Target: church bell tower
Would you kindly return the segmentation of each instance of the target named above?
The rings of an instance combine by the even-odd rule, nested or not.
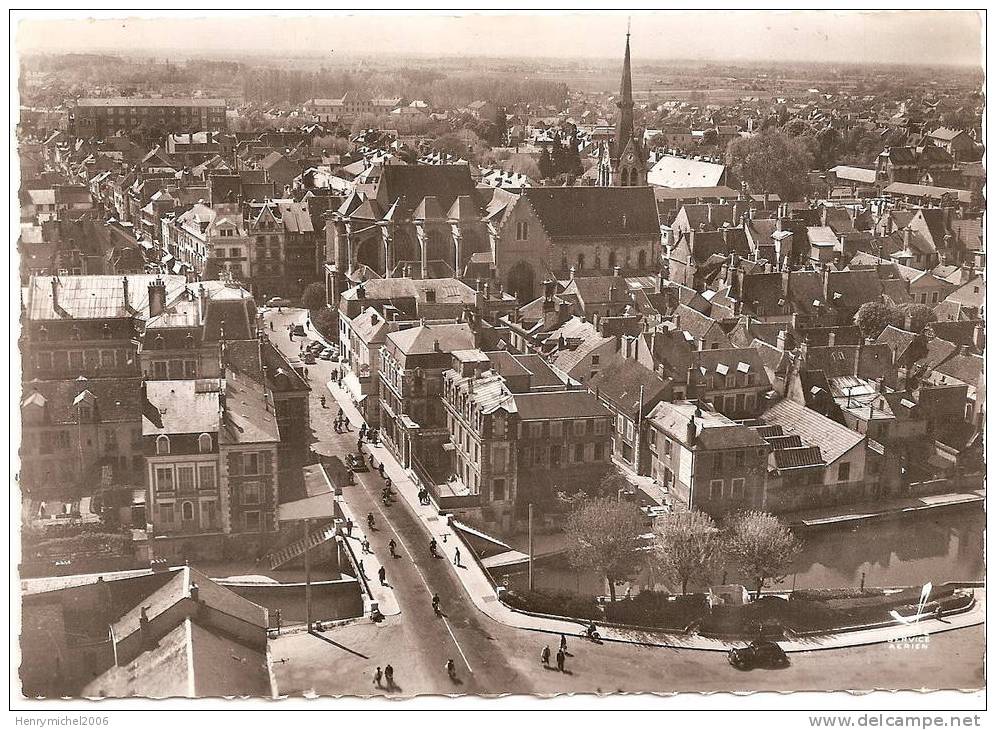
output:
[[[647,186],[646,156],[641,141],[634,129],[634,123],[631,69],[630,34],[627,28],[625,51],[620,90],[614,142],[610,155],[611,169],[611,186]]]

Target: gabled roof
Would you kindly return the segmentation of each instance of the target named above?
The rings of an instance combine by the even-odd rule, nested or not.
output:
[[[513,398],[520,419],[524,421],[534,420],[569,419],[601,417],[611,417],[611,413],[591,392],[579,390],[566,390],[544,393],[531,393],[515,394]]]
[[[668,386],[660,377],[651,370],[632,359],[626,359],[617,365],[602,370],[587,382],[588,388],[596,390],[599,396],[608,400],[626,412],[636,413],[641,406],[641,395],[644,409],[658,400],[667,392]]]
[[[521,196],[527,200],[539,219],[544,230],[550,238],[577,237],[661,236],[655,200],[652,189],[648,187],[543,187],[523,189]]]
[[[865,441],[865,437],[791,399],[783,398],[770,406],[759,418],[765,424],[781,426],[784,435],[798,435],[804,444],[818,446],[825,463],[832,464],[849,451]]]
[[[445,352],[449,353],[455,350],[474,349],[474,335],[468,324],[449,324],[423,325],[388,334],[386,339],[392,342],[398,349],[406,355],[417,355],[438,352]]]
[[[695,187],[714,187],[720,185],[725,173],[724,165],[668,155],[664,155],[653,167],[648,173],[648,183],[656,186],[672,188]]]

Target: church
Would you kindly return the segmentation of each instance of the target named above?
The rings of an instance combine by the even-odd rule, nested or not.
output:
[[[647,186],[647,156],[641,141],[634,128],[634,104],[632,90],[630,42],[630,35],[627,31],[625,51],[620,89],[614,142],[607,153],[604,146],[600,152],[598,167],[598,184],[602,186],[628,187]]]

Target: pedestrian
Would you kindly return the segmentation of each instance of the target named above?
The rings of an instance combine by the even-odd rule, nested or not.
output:
[[[559,671],[563,672],[565,667],[565,653],[562,649],[557,652],[556,658],[557,666]]]
[[[386,585],[386,570],[384,566],[381,566],[378,571],[378,575],[381,585]]]
[[[378,466],[378,471],[381,478],[385,478],[385,468],[383,462]]]
[[[347,537],[351,537],[351,533],[353,526],[353,522],[351,519],[347,519],[346,524]]]
[[[271,331],[274,331],[274,324],[272,320],[270,320],[269,324]]]
[[[389,541],[388,546],[392,557],[396,557],[396,543],[393,538]]]
[[[367,538],[364,538],[361,544],[363,554],[371,554],[370,548],[370,544]]]
[[[567,652],[567,642],[565,634],[561,634],[560,641],[560,651],[566,654]]]
[[[378,665],[374,674],[374,682],[377,687],[382,687],[382,678],[383,674],[381,669]]]
[[[392,665],[387,664],[384,670],[384,674],[388,687],[392,687],[394,684],[394,671]]]
[[[338,411],[337,416],[338,419],[342,419],[344,415],[344,413],[342,407],[340,407]]]
[[[548,645],[543,648],[541,655],[541,664],[547,666],[551,665],[550,664],[551,651]]]
[[[305,366],[304,371],[305,379],[308,379],[308,368],[306,367]]]
[[[454,565],[461,567],[461,557],[459,548],[458,546],[455,550]]]
[[[366,578],[365,568],[364,564],[362,560],[361,559],[358,563],[358,567],[359,571],[361,577]]]

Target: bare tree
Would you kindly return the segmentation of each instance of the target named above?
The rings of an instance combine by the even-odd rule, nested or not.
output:
[[[680,583],[682,595],[686,593],[689,582],[707,580],[716,571],[721,543],[721,534],[712,518],[703,512],[696,510],[688,512],[669,514],[655,521],[654,563],[666,580]]]
[[[729,516],[725,524],[724,547],[726,553],[737,563],[744,574],[754,581],[757,598],[767,582],[780,583],[787,575],[802,546],[800,542],[786,525],[772,514],[756,511],[742,511]]]
[[[631,503],[608,498],[582,499],[567,517],[564,530],[570,541],[570,561],[575,568],[590,568],[597,571],[608,582],[611,600],[615,601],[615,580],[631,574],[638,561],[643,538],[645,518],[637,506]]]

